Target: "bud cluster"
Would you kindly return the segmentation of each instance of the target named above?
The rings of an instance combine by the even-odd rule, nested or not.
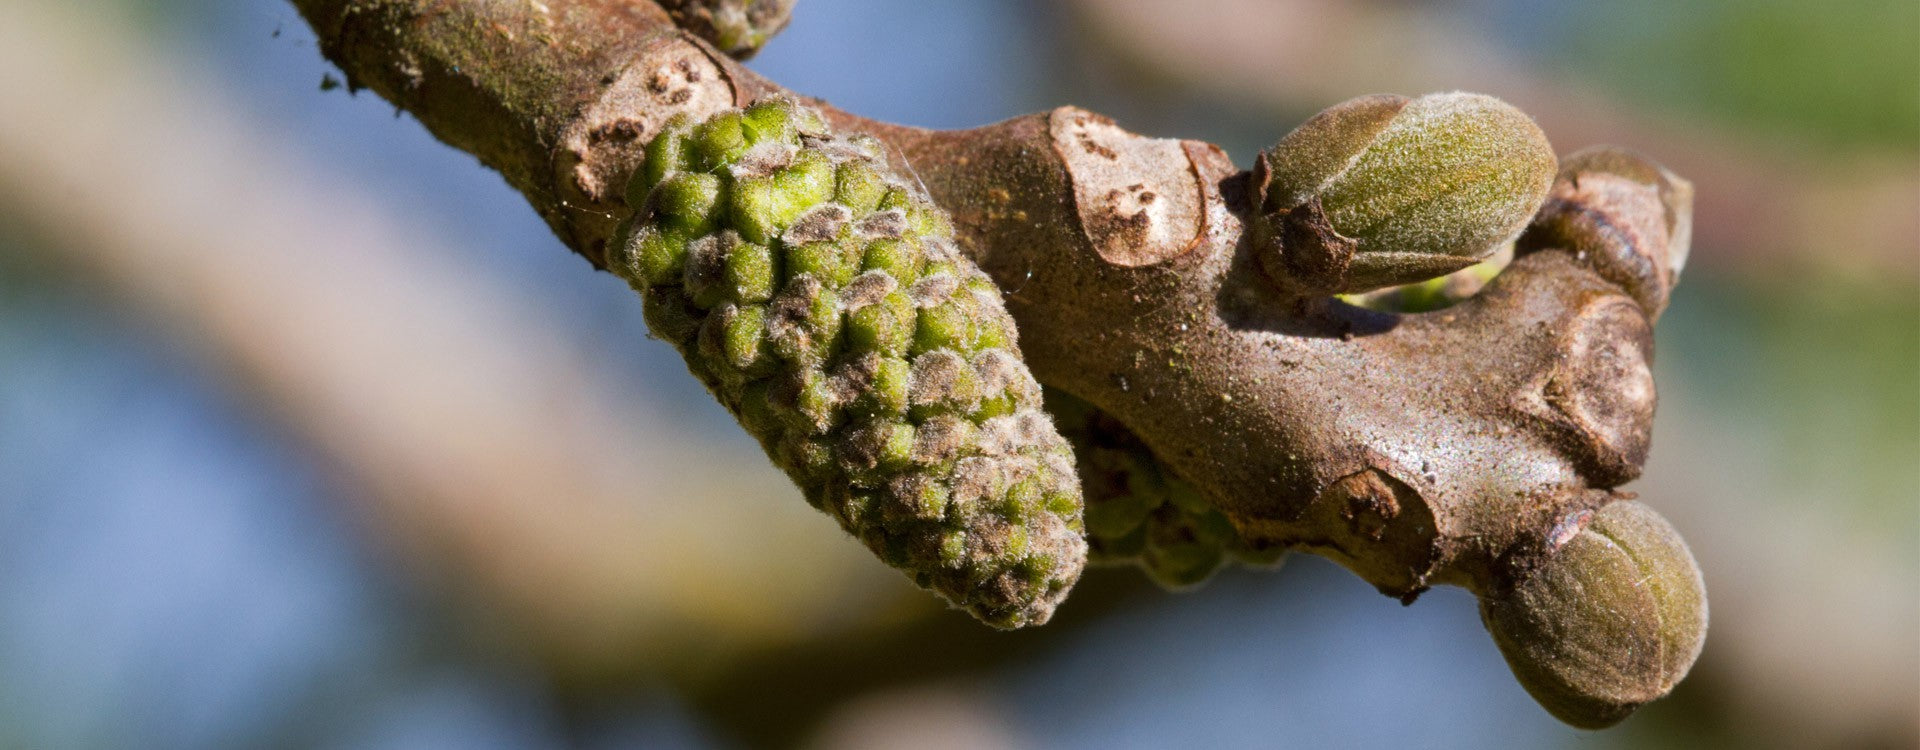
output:
[[[733,57],[744,60],[750,58],[772,38],[788,25],[795,0],[660,0],[660,4],[673,18],[675,23],[702,37]]]
[[[1286,548],[1253,545],[1244,540],[1230,520],[1206,500],[1198,489],[1163,465],[1140,439],[1113,416],[1080,399],[1049,388],[1045,401],[1079,458],[1079,468],[1086,501],[1086,520],[1091,562],[1107,564],[1137,564],[1158,584],[1170,589],[1186,588],[1204,582],[1229,560],[1257,567],[1274,567],[1284,560]]]

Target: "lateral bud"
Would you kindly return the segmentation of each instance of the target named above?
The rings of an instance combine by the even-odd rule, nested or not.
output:
[[[1596,510],[1577,510],[1559,523],[1536,556],[1527,556],[1509,587],[1481,594],[1481,617],[1518,680],[1547,711],[1575,727],[1598,729],[1618,723],[1643,704],[1666,695],[1688,673],[1703,645],[1708,621],[1707,600],[1697,564],[1677,531],[1661,515],[1637,501],[1618,499]]]
[[[1455,92],[1421,96],[1373,95],[1353,99],[1319,113],[1260,155],[1253,176],[1258,215],[1251,223],[1262,269],[1278,282],[1307,294],[1352,293],[1439,277],[1481,261],[1518,232],[1540,204],[1552,182],[1556,161],[1543,133],[1526,115],[1495,97]]]

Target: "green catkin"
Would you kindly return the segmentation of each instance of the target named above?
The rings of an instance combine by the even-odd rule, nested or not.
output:
[[[1057,390],[1047,389],[1044,397],[1062,432],[1076,452],[1085,500],[1090,561],[1099,564],[1135,564],[1163,588],[1184,589],[1204,582],[1230,559],[1254,567],[1271,567],[1284,561],[1285,548],[1257,547],[1244,541],[1230,520],[1207,502],[1195,486],[1174,474],[1126,427],[1097,407]]]
[[[1045,622],[1079,575],[1086,556],[1079,480],[1072,451],[1042,407],[1041,389],[1022,361],[998,288],[952,245],[950,221],[929,199],[897,178],[872,139],[833,136],[817,113],[785,100],[770,100],[694,123],[678,117],[651,142],[627,192],[635,211],[610,245],[609,266],[642,293],[650,331],[680,349],[694,375],[705,383],[817,506],[884,560],[990,625],[1012,628]]]

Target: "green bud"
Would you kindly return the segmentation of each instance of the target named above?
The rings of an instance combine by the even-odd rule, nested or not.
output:
[[[788,270],[789,278],[805,274],[810,275],[830,286],[842,286],[852,281],[859,271],[857,259],[851,258],[847,248],[837,242],[810,242],[788,251]]]
[[[617,226],[612,240],[607,244],[605,262],[609,271],[625,279],[645,279],[646,275],[641,265],[641,255],[649,237],[660,235],[659,229],[650,226],[651,222],[649,218],[630,215]],[[634,288],[639,289],[647,285],[641,282]]]
[[[947,213],[929,205],[914,205],[907,210],[908,228],[915,234],[922,236],[944,237],[953,234],[953,228]]]
[[[734,247],[726,258],[725,282],[734,299],[744,303],[763,303],[772,298],[776,276],[775,259],[772,250],[763,245],[743,244]]]
[[[1490,96],[1448,92],[1413,99],[1382,94],[1350,100],[1316,115],[1261,155],[1256,173],[1262,215],[1255,223],[1262,264],[1268,274],[1314,293],[1353,292],[1432,279],[1478,262],[1519,231],[1542,202],[1555,172],[1555,158],[1542,132],[1525,114]]]
[[[1481,617],[1519,681],[1551,714],[1576,727],[1595,729],[1618,723],[1643,703],[1664,696],[1686,675],[1703,645],[1708,619],[1705,592],[1696,563],[1676,530],[1649,507],[1632,500],[1617,500],[1595,511],[1580,511],[1563,521],[1535,566],[1522,571],[1509,590],[1482,594]]]
[[[987,317],[987,319],[976,321],[974,347],[979,350],[1005,349],[1014,345],[1014,334],[1010,319],[997,317]]]
[[[791,203],[769,177],[737,181],[730,192],[731,218],[735,229],[750,241],[770,245],[778,236],[782,228],[796,218],[805,207]]]
[[[905,209],[912,205],[912,196],[903,185],[891,185],[883,194],[876,207],[876,211],[884,211],[894,209]]]
[[[801,371],[794,398],[794,426],[809,435],[827,435],[840,420],[839,394],[830,378],[816,370],[809,369]]]
[[[975,337],[975,330],[969,312],[964,305],[954,302],[948,302],[920,311],[911,350],[917,354],[942,349],[950,349],[962,352],[970,351]]]
[[[760,366],[770,364],[765,339],[765,308],[757,305],[750,305],[731,309],[735,311],[732,315],[711,317],[720,317],[726,325],[723,333],[724,353],[729,366],[750,375],[756,374],[766,368]]]
[[[898,310],[885,304],[872,304],[847,314],[847,333],[849,345],[854,351],[871,352],[889,356],[898,356],[906,354],[914,330],[911,315],[903,317]]]
[[[695,170],[703,172],[712,172],[739,159],[752,145],[747,139],[744,129],[742,114],[738,111],[731,111],[717,115],[695,127],[690,136],[690,147],[692,154],[692,165]]]
[[[862,265],[864,269],[887,273],[903,284],[911,284],[919,279],[922,256],[918,249],[905,240],[888,238],[873,240],[866,245]]]
[[[704,315],[695,311],[690,302],[678,288],[657,287],[643,296],[643,315],[652,334],[683,349],[699,329]]]
[[[836,190],[836,166],[830,157],[818,150],[803,150],[796,155],[788,166],[774,175],[774,182],[792,204],[809,208],[832,201]],[[922,203],[929,210],[938,213],[939,209],[928,203]]]
[[[998,292],[972,264],[952,249],[950,221],[927,198],[888,172],[877,146],[830,136],[818,114],[778,99],[716,116],[701,124],[670,124],[648,147],[649,161],[628,187],[651,201],[618,229],[606,262],[643,293],[650,329],[682,350],[694,375],[711,389],[803,491],[809,503],[829,513],[879,557],[991,625],[1013,627],[1044,622],[1078,575],[1086,554],[1078,481],[1069,449],[1040,409],[1039,389],[1020,357],[1012,324]]]
[[[691,121],[684,115],[676,115],[665,124],[662,130],[645,148],[645,162],[628,184],[625,197],[628,207],[639,209],[645,206],[651,192],[669,173],[690,169],[692,157],[688,142],[693,128]]]
[[[770,141],[789,142],[796,138],[791,109],[774,102],[769,101],[759,103],[745,109],[742,115],[742,129],[750,145],[755,145]]]
[[[873,166],[864,162],[850,161],[837,166],[835,201],[850,208],[854,213],[863,215],[875,211],[889,186],[883,175]]]
[[[665,229],[687,236],[696,236],[707,233],[713,229],[725,204],[721,179],[714,175],[682,171],[663,179],[654,190],[650,198],[656,221]]]
[[[922,265],[921,274],[922,280],[933,277],[942,276],[957,277],[958,269],[954,263],[948,261],[928,260]]]

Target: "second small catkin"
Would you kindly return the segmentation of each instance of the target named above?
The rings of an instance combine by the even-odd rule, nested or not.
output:
[[[690,369],[740,421],[813,503],[887,562],[987,623],[1004,629],[1044,623],[1075,581],[1085,562],[1081,494],[1072,452],[1041,407],[1041,389],[1024,364],[997,286],[956,249],[946,214],[892,171],[877,141],[833,135],[818,114],[789,100],[769,100],[696,123],[676,118],[652,141],[627,193],[634,212],[610,245],[608,266],[641,292],[650,330],[682,351]]]
[[[1275,567],[1285,559],[1286,548],[1251,543],[1242,538],[1232,521],[1206,501],[1199,489],[1173,472],[1131,430],[1110,414],[1089,403],[1059,391],[1048,389],[1044,397],[1063,434],[1076,451],[1085,499],[1090,561],[1099,564],[1136,564],[1155,582],[1168,589],[1187,589],[1206,581],[1229,560],[1256,567]]]

